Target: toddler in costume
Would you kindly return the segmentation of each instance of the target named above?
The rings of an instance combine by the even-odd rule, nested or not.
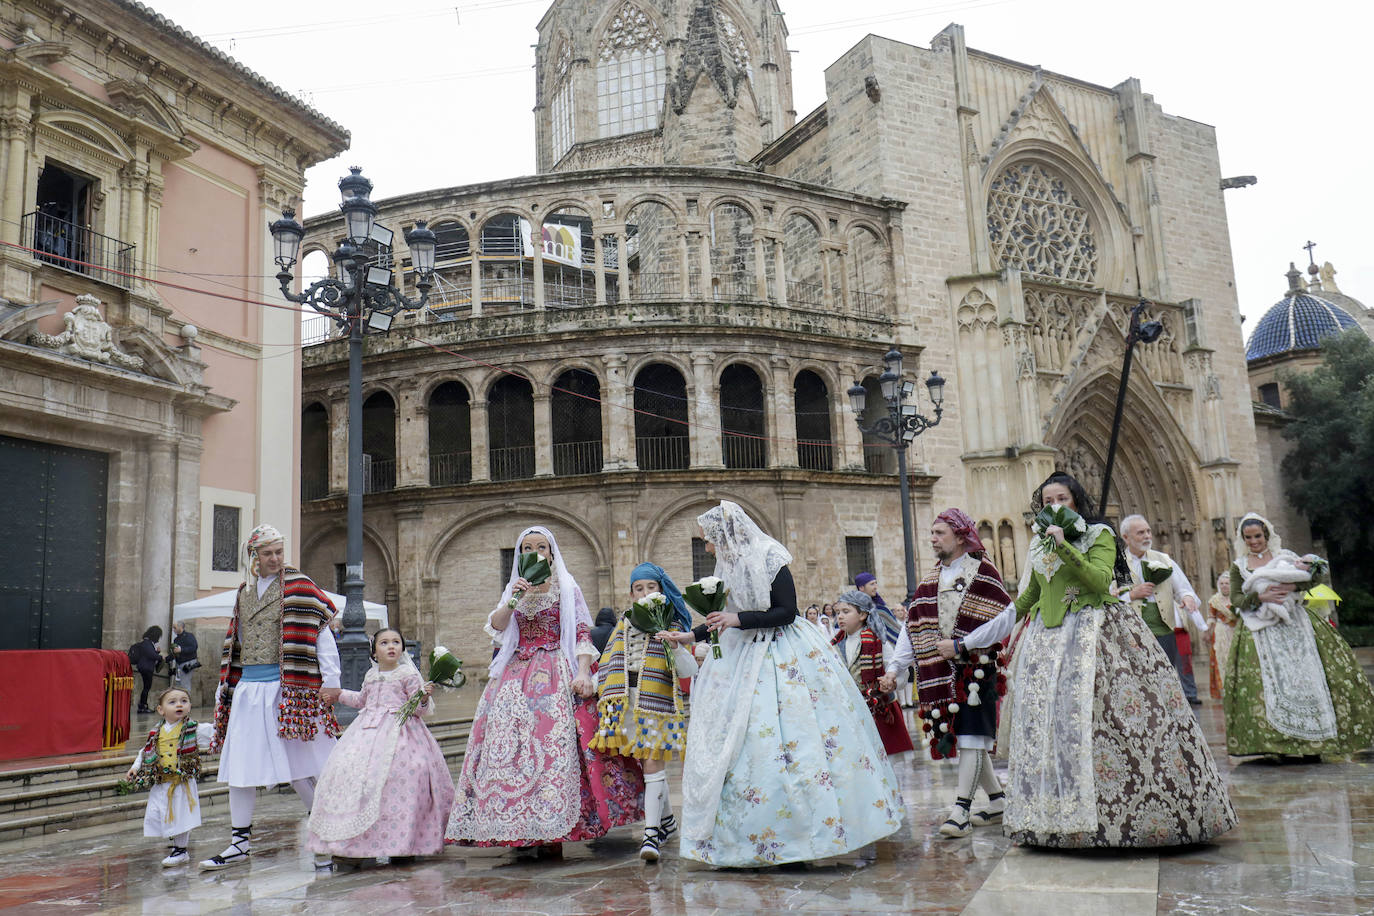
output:
[[[447,822],[454,800],[454,785],[441,749],[419,717],[433,714],[432,683],[426,683],[405,650],[403,636],[397,629],[382,629],[372,639],[373,666],[365,677],[361,691],[342,690],[340,702],[362,710],[335,746],[318,781],[309,822],[309,847],[312,852],[353,861],[385,856],[393,860],[441,851]],[[397,713],[411,696],[423,689],[426,695],[416,714],[402,723]]]
[[[900,707],[888,692],[882,690],[878,682],[884,675],[886,663],[891,660],[892,651],[868,624],[874,605],[872,599],[865,593],[856,589],[844,592],[833,604],[840,627],[831,641],[865,700],[889,756],[913,750],[913,745]]]
[[[162,691],[157,700],[156,711],[163,721],[153,730],[125,777],[134,789],[150,789],[144,820],[144,836],[170,838],[171,849],[161,863],[164,868],[189,863],[188,847],[190,831],[202,823],[197,784],[200,772],[200,751],[208,748],[213,732],[213,725],[199,725],[188,717],[191,706],[189,693],[183,687],[170,687]]]

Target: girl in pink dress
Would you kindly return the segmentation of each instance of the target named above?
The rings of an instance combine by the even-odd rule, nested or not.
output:
[[[589,640],[591,618],[579,586],[567,570],[551,531],[538,525],[522,531],[516,542],[516,555],[533,550],[548,559],[554,571],[548,582],[534,587],[518,575],[515,563],[500,602],[489,616],[486,631],[502,646],[489,669],[490,679],[479,702],[457,785],[457,797],[445,836],[451,843],[480,846],[543,847],[600,837],[613,827],[637,822],[643,818],[643,777],[635,760],[588,749],[599,723],[589,666],[599,654]],[[516,595],[514,609],[507,603]]]
[[[309,822],[309,848],[314,853],[354,860],[386,856],[394,860],[442,851],[445,825],[454,800],[453,782],[441,749],[420,717],[433,714],[432,685],[424,682],[404,648],[404,639],[397,629],[382,629],[372,639],[373,666],[364,679],[361,691],[343,690],[338,701],[362,710],[335,746],[318,781]],[[427,695],[417,714],[402,724],[396,714],[408,698],[423,687]]]

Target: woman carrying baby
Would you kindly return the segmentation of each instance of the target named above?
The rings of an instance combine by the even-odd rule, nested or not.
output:
[[[1349,646],[1327,622],[1303,604],[1301,592],[1325,578],[1324,561],[1310,554],[1302,558],[1285,549],[1269,521],[1251,512],[1242,519],[1237,532],[1237,558],[1230,570],[1231,605],[1240,616],[1226,668],[1224,704],[1228,754],[1235,756],[1265,755],[1313,760],[1320,757],[1346,755],[1374,745],[1374,691]]]

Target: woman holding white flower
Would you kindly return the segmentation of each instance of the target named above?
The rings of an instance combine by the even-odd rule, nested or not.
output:
[[[1045,523],[1029,552],[1029,571],[1018,598],[999,615],[960,639],[942,640],[936,647],[946,659],[1007,640],[1018,617],[1031,617],[1015,652],[1010,710],[1001,713],[1011,724],[1004,830],[1013,840],[1029,845],[1057,847],[1158,847],[1203,842],[1234,827],[1236,816],[1205,739],[1182,693],[1177,674],[1142,618],[1113,596],[1111,586],[1120,555],[1112,529],[1098,518],[1082,486],[1071,476],[1055,471],[1037,490],[1031,503]]]
[[[725,501],[698,518],[708,550],[717,556],[716,576],[727,591],[725,610],[713,613],[691,634],[662,634],[684,644],[718,631],[720,656],[710,653],[695,684],[685,763],[682,855],[716,866],[752,866],[812,860],[843,854],[894,833],[900,827],[903,804],[890,763],[863,697],[820,631],[798,616],[789,551],[759,528],[736,503]]]
[[[516,555],[507,587],[488,618],[487,633],[500,644],[474,718],[446,838],[461,845],[543,847],[600,837],[612,828],[637,821],[641,817],[642,776],[633,762],[619,756],[609,757],[588,748],[598,726],[590,667],[597,654],[589,639],[591,620],[582,592],[565,565],[551,531],[537,525],[522,531],[516,542]],[[535,553],[547,560],[552,572],[546,583],[533,584],[519,574],[524,553]]]

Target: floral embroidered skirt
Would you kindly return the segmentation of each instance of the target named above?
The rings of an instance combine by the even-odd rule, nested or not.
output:
[[[1010,714],[1009,768],[1004,829],[1010,838],[1027,845],[1071,848],[1176,846],[1205,841],[1234,827],[1236,815],[1199,726],[1183,696],[1177,674],[1140,616],[1119,605],[1068,613],[1061,627],[1046,628],[1037,615],[1026,628],[1015,653],[1015,687]]]
[[[696,682],[683,773],[682,856],[712,865],[742,867],[812,860],[843,854],[894,833],[900,827],[904,806],[893,769],[866,704],[846,669],[816,627],[801,619],[786,627],[762,630],[728,629],[721,638],[723,658],[709,658]]]
[[[1253,633],[1242,623],[1236,626],[1224,680],[1224,705],[1227,733],[1227,753],[1237,756],[1258,755],[1345,755],[1370,747],[1374,742],[1374,692],[1351,648],[1330,624],[1316,612],[1305,608],[1335,716],[1336,736],[1320,740],[1306,740],[1280,731],[1269,719],[1260,662]]]
[[[587,749],[599,723],[594,701],[574,697],[568,665],[557,647],[534,650],[528,658],[513,656],[499,679],[489,682],[479,702],[456,789],[456,800],[446,833],[447,842],[481,846],[528,846],[593,839],[605,835],[610,829],[643,820],[643,776],[638,764],[631,759]]]

